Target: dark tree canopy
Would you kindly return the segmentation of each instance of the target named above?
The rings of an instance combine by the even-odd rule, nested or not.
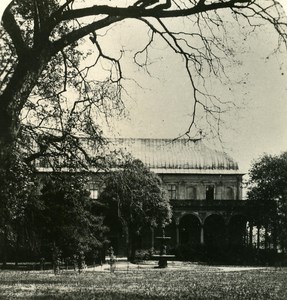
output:
[[[248,199],[251,200],[265,202],[267,206],[272,201],[276,203],[273,210],[272,206],[262,218],[268,221],[276,227],[276,232],[280,246],[283,250],[287,250],[287,152],[280,155],[274,155],[274,156],[265,154],[253,164],[249,173],[250,178],[249,183],[250,188],[248,192]]]
[[[135,242],[136,236],[140,236],[142,228],[161,227],[171,222],[171,209],[167,195],[162,185],[161,179],[147,168],[140,160],[127,160],[120,169],[109,174],[105,180],[105,187],[100,196],[100,200],[106,207],[106,216],[114,222],[118,219],[127,232],[131,249],[131,258],[133,259],[135,252]]]
[[[116,1],[40,0],[15,0],[9,6],[3,15],[1,31],[0,96],[0,142],[2,155],[5,147],[18,139],[27,149],[26,161],[30,161],[42,156],[58,155],[74,161],[79,155],[87,160],[89,156],[78,137],[83,135],[97,141],[98,148],[102,142],[102,132],[97,119],[103,113],[107,118],[113,111],[118,112],[123,109],[122,94],[127,92],[123,83],[127,76],[121,66],[121,60],[125,54],[125,44],[121,53],[113,54],[103,47],[105,39],[109,39],[109,30],[115,25],[131,21],[143,24],[146,28],[145,45],[136,50],[133,58],[136,65],[147,70],[152,58],[148,55],[155,41],[159,39],[182,58],[192,88],[194,101],[194,112],[188,134],[196,123],[196,110],[201,109],[207,113],[207,122],[218,121],[226,103],[215,97],[211,96],[203,81],[212,73],[218,78],[226,76],[222,60],[234,55],[228,44],[229,37],[226,32],[225,21],[232,19],[238,23],[238,29],[243,24],[253,30],[265,23],[270,23],[278,34],[280,44],[286,42],[286,19],[279,3],[274,0],[225,0],[159,1],[129,1],[120,4]],[[184,26],[174,26],[172,20],[184,20]],[[82,62],[92,55],[94,59]],[[89,45],[85,52],[83,45]],[[73,91],[73,98],[67,91]]]
[[[251,200],[256,199],[262,199],[262,201],[279,200],[286,199],[287,195],[287,157],[287,153],[285,153],[276,156],[268,155],[267,154],[263,156],[253,164],[249,173],[250,175],[250,182],[253,186],[249,192],[248,195]]]
[[[52,249],[54,246],[61,250],[65,256],[70,256],[81,251],[86,252],[102,248],[103,244],[105,240],[104,235],[106,229],[103,225],[103,217],[98,214],[95,200],[91,199],[85,185],[86,180],[82,175],[67,175],[53,174],[42,179],[42,186],[40,200],[34,209],[35,229],[41,244],[42,255]]]
[[[6,163],[7,168],[0,168],[0,193],[1,197],[0,206],[0,255],[2,261],[5,265],[8,254],[7,249],[11,246],[19,245],[19,236],[26,223],[26,211],[29,206],[37,197],[37,186],[33,172],[24,162],[19,152],[11,149],[10,154],[5,163]]]
[[[168,198],[162,185],[161,179],[156,174],[152,172],[139,160],[129,160],[117,171],[111,172],[105,179],[104,189],[100,196],[100,201],[104,203],[113,210],[114,209],[118,217],[128,226],[136,232],[145,226],[153,226],[164,225],[170,223],[171,214],[171,210]]]

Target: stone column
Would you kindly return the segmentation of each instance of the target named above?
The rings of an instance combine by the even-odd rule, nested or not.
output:
[[[249,222],[249,245],[253,246],[253,223],[251,222]]]
[[[238,174],[237,179],[236,194],[236,198],[234,199],[239,200],[241,197],[240,189],[241,179],[239,175]]]
[[[200,244],[203,245],[204,245],[204,228],[203,224],[201,224],[200,229]]]
[[[231,243],[231,238],[229,228],[229,223],[225,222],[224,227],[224,238],[225,246],[227,246],[228,247]]]
[[[154,249],[154,229],[155,228],[151,227],[151,248]]]
[[[179,246],[180,242],[179,231],[179,225],[180,224],[176,223],[176,246]]]
[[[261,248],[260,247],[260,230],[261,228],[260,227],[262,226],[258,225],[257,226],[257,249]]]

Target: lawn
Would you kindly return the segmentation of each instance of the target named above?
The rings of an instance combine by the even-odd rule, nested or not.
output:
[[[98,299],[108,300],[113,299],[117,300],[124,299],[155,299],[159,300],[180,299],[287,299],[287,269],[277,270],[273,268],[227,272],[215,267],[190,265],[190,267],[173,269],[154,269],[150,268],[140,269],[118,269],[114,274],[107,271],[89,271],[79,274],[72,271],[64,271],[60,274],[55,276],[51,271],[22,271],[0,270],[0,299],[34,299],[38,300],[59,299],[83,299],[87,300]]]

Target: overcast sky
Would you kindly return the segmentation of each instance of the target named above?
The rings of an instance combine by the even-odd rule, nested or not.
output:
[[[264,153],[277,154],[287,150],[287,57],[286,53],[271,54],[277,45],[277,36],[271,27],[265,27],[255,33],[251,34],[242,46],[242,40],[237,41],[239,50],[235,57],[243,64],[235,64],[228,67],[227,71],[233,79],[243,79],[241,84],[233,84],[229,86],[214,83],[214,91],[224,100],[234,101],[239,107],[221,117],[225,120],[225,124],[221,129],[221,135],[224,149],[237,160],[242,171],[247,172],[253,159],[257,158]],[[192,91],[186,73],[174,54],[168,52],[164,47],[161,53],[159,48],[157,54],[160,58],[150,69],[153,76],[144,78],[140,77],[141,88],[131,83],[129,87],[129,92],[133,100],[125,100],[129,113],[129,118],[116,123],[116,128],[123,137],[174,138],[185,132],[190,122],[193,105]],[[139,35],[139,29],[129,36],[129,44]],[[213,142],[208,140],[209,145]]]
[[[276,35],[272,30],[266,28],[255,34],[251,34],[243,48],[242,52],[238,51],[236,58],[243,64],[229,67],[228,72],[236,79],[239,75],[247,78],[242,83],[228,87],[215,84],[214,91],[224,98],[229,98],[241,107],[228,113],[223,117],[227,125],[222,128],[222,137],[226,151],[232,155],[239,163],[240,167],[244,172],[248,170],[252,159],[256,158],[264,152],[274,154],[287,150],[287,58],[286,54],[270,54],[276,45]],[[153,76],[133,75],[137,70],[127,56],[124,62],[125,71],[132,76],[141,81],[141,88],[132,82],[126,83],[131,99],[125,96],[125,101],[129,114],[129,119],[124,119],[115,123],[118,134],[125,137],[168,138],[175,138],[184,132],[188,127],[192,110],[192,91],[186,75],[181,64],[173,54],[160,46],[155,55],[159,58],[151,68]],[[125,35],[118,37],[123,44],[139,44],[139,35],[140,29],[130,27]],[[2,11],[8,1],[1,0],[0,7]],[[112,38],[108,47],[114,47],[116,41]],[[134,25],[130,24],[123,25],[128,27]],[[287,5],[285,0],[281,4]]]

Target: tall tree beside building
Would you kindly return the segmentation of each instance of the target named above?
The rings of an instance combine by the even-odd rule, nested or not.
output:
[[[104,234],[106,230],[103,224],[103,217],[100,216],[96,208],[96,204],[95,200],[90,198],[89,192],[85,187],[86,180],[82,175],[62,174],[51,174],[42,179],[42,186],[40,198],[40,202],[34,209],[35,229],[41,244],[41,249],[42,255],[47,254],[54,248],[60,249],[65,257],[84,251],[85,253],[101,249],[105,240]]]
[[[258,217],[263,223],[271,224],[273,231],[273,238],[277,239],[282,250],[287,251],[287,152],[277,155],[270,155],[266,154],[254,162],[249,173],[250,178],[249,182],[250,188],[248,192],[248,199],[258,201],[266,205],[265,213]],[[269,204],[273,201],[273,205]]]
[[[24,227],[26,210],[36,196],[36,186],[34,176],[31,169],[23,160],[21,152],[14,148],[10,149],[10,153],[5,162],[7,168],[0,168],[0,225],[0,255],[4,266],[6,263],[8,253],[8,249],[13,249],[17,253],[17,249],[19,245],[21,228]]]
[[[134,259],[136,248],[136,239],[141,234],[141,230],[146,227],[152,227],[163,226],[169,223],[171,219],[171,209],[167,195],[162,185],[161,179],[147,168],[140,160],[127,160],[120,169],[109,174],[106,178],[105,183],[105,187],[101,194],[99,199],[106,207],[106,212],[107,218],[114,218],[113,220],[119,219],[128,236],[129,250],[129,256],[132,261]]]

